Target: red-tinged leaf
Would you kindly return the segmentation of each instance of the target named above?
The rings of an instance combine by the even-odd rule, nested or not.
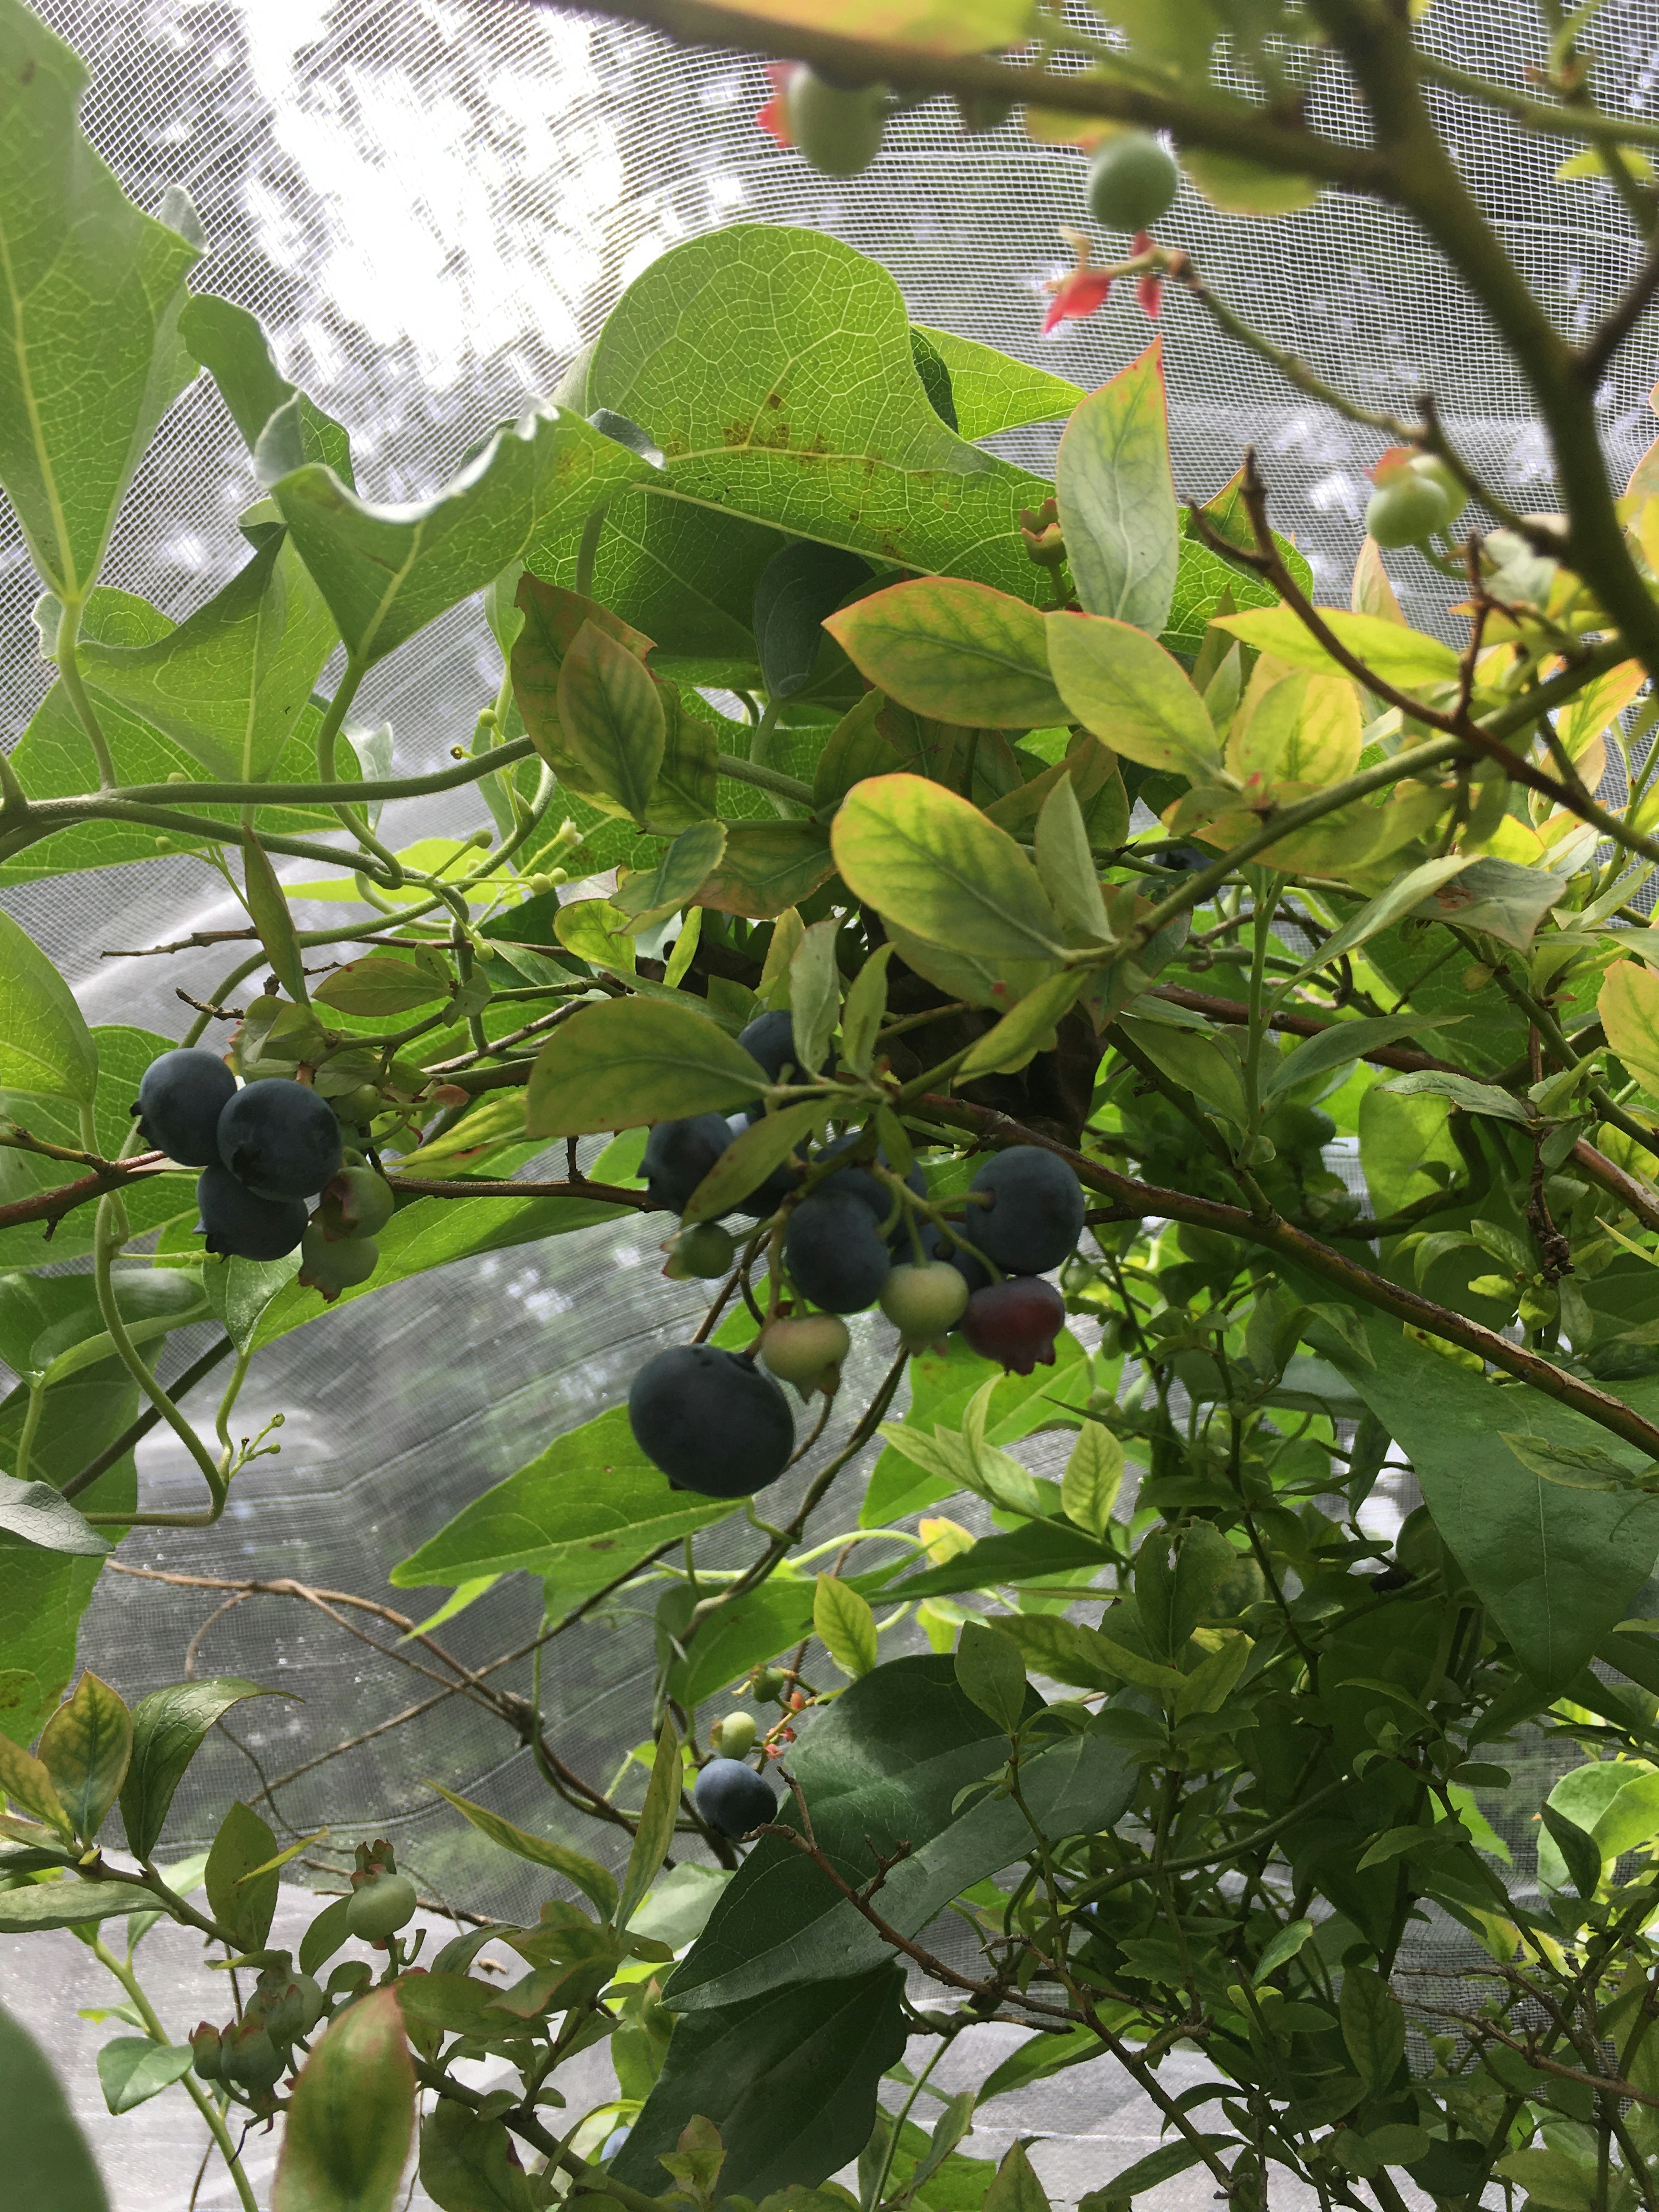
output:
[[[273,2212],[392,2212],[408,2156],[414,2121],[415,2080],[397,1990],[390,1986],[377,1989],[338,2016],[313,2051],[300,2076],[290,2104],[272,2200]]]

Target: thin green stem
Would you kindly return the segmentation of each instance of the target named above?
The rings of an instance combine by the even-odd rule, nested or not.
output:
[[[336,741],[355,696],[368,672],[367,665],[350,658],[318,731],[316,743],[317,772],[320,782],[331,785],[337,781]]]
[[[257,2200],[222,2118],[214,2102],[191,2073],[180,2078],[223,2158],[245,2212],[258,2212]],[[126,1992],[152,2041],[170,2048],[170,2040],[129,1961],[119,1960],[94,1931],[85,1937],[90,1950]]]
[[[814,800],[813,788],[801,780],[768,767],[757,760],[721,753],[717,755],[716,764],[718,774],[764,790],[775,798],[787,799],[811,808]]]
[[[46,1399],[46,1387],[42,1382],[33,1381],[29,1385],[27,1404],[24,1424],[18,1440],[12,1471],[14,1479],[21,1482],[27,1480],[33,1446],[38,1430]]]
[[[878,2168],[872,2178],[872,2185],[862,2197],[860,2212],[877,2212],[882,2203],[893,2160],[903,2130],[913,2109],[934,2069],[955,2038],[948,2034],[942,2037],[912,2085],[897,2114],[891,2117],[884,2150]]]
[[[94,755],[102,790],[113,789],[117,781],[115,763],[82,676],[78,658],[79,631],[83,603],[73,600],[63,605],[56,649],[56,658],[60,676]]]

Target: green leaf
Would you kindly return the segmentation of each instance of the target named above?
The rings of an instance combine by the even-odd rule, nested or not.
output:
[[[1626,1467],[1600,1445],[1589,1443],[1559,1444],[1544,1437],[1503,1431],[1503,1440],[1522,1467],[1540,1479],[1575,1489],[1605,1492],[1632,1488],[1633,1480]]]
[[[1324,1075],[1379,1048],[1430,1028],[1443,1025],[1447,1018],[1411,1013],[1334,1023],[1321,1035],[1307,1038],[1267,1068],[1261,1092],[1264,1104],[1312,1077]]]
[[[1601,988],[1595,1007],[1610,1047],[1632,1075],[1650,1096],[1659,1097],[1659,978],[1639,962],[1626,960],[1609,967]]]
[[[1076,408],[1062,436],[1056,459],[1056,496],[1069,565],[1081,605],[1089,614],[1112,617],[1157,637],[1168,620],[1176,584],[1180,547],[1176,502],[1170,465],[1161,337],[1155,337],[1149,348]]]
[[[123,1883],[66,1878],[37,1883],[0,1893],[0,1934],[21,1935],[85,1925],[125,1914],[155,1910],[145,1893]]]
[[[1498,1088],[1450,1071],[1420,1070],[1390,1078],[1379,1087],[1394,1096],[1427,1096],[1444,1097],[1466,1112],[1479,1114],[1522,1126],[1529,1124],[1534,1118],[1527,1103]]]
[[[1603,1856],[1599,1843],[1557,1807],[1547,1802],[1541,1808],[1541,1820],[1562,1858],[1577,1892],[1583,1899],[1594,1897],[1602,1874]]]
[[[256,452],[272,416],[292,407],[292,416],[282,427],[299,445],[298,461],[326,464],[349,486],[353,484],[349,436],[343,428],[297,391],[277,370],[263,330],[254,316],[226,299],[198,292],[188,298],[179,319],[181,337],[213,379],[251,454]]]
[[[109,1540],[100,1534],[49,1484],[0,1476],[0,1551],[20,1546],[77,1556],[103,1556],[112,1548]]]
[[[927,940],[971,953],[1036,961],[1054,961],[1064,950],[1060,926],[1034,871],[1015,841],[958,795],[920,776],[901,774],[868,780],[850,791],[834,820],[832,840],[836,866],[854,892],[903,929]]]
[[[798,1644],[811,1632],[815,1585],[803,1576],[775,1574],[762,1585],[725,1605],[699,1626],[690,1642],[675,1651],[668,1640],[682,1637],[696,1600],[684,1586],[673,1587],[659,1603],[657,1613],[659,1650],[669,1663],[668,1693],[690,1711],[757,1666]]]
[[[1263,1951],[1251,1978],[1253,1982],[1258,1984],[1269,1979],[1278,1967],[1297,1954],[1314,1934],[1314,1924],[1310,1920],[1300,1918],[1285,1924],[1278,1929]]]
[[[293,1001],[302,1006],[308,997],[304,960],[285,894],[270,860],[251,831],[243,846],[244,890],[248,910],[271,969]]]
[[[800,819],[737,822],[729,824],[723,858],[697,893],[696,904],[759,920],[776,917],[817,890],[835,872],[830,836],[817,822]]]
[[[859,1075],[868,1075],[873,1064],[875,1044],[887,1010],[887,971],[893,948],[884,945],[869,955],[848,989],[842,1013],[842,1051],[844,1062]]]
[[[736,1109],[767,1089],[768,1077],[747,1053],[704,1015],[686,1006],[631,998],[585,1006],[557,1030],[538,1054],[531,1072],[526,1103],[526,1131],[532,1137],[551,1138],[623,1128],[712,1110]]]
[[[1231,2147],[1237,2139],[1227,2135],[1208,2133],[1165,2144],[1133,2163],[1098,2190],[1089,2191],[1079,2200],[1079,2212],[1126,2212],[1139,2194],[1191,2169],[1214,2152]]]
[[[1388,2089],[1405,2053],[1405,2020],[1402,2008],[1392,1992],[1385,1978],[1370,1966],[1354,1964],[1345,1970],[1339,2002],[1339,2018],[1344,2045],[1368,2095],[1378,2095]]]
[[[1099,1422],[1085,1422],[1068,1456],[1061,1483],[1061,1504],[1067,1517],[1087,1534],[1097,1539],[1103,1538],[1111,1521],[1112,1511],[1121,1482],[1125,1457],[1122,1444],[1112,1431]]]
[[[51,2066],[36,2043],[11,2015],[0,2007],[0,2166],[18,2203],[52,2212],[110,2212],[96,2164]]]
[[[1225,779],[1221,751],[1207,709],[1179,664],[1158,641],[1129,624],[1105,616],[1080,616],[1063,610],[1047,616],[1050,667],[1068,714],[1121,755],[1150,768],[1176,772],[1194,786],[1214,785]]]
[[[1049,674],[1044,617],[1028,602],[956,576],[908,580],[860,599],[823,623],[861,672],[888,696],[921,714],[963,726],[1028,729],[1051,726],[1066,718]]]
[[[1024,994],[1012,1008],[970,1046],[955,1073],[957,1081],[966,1081],[988,1073],[1017,1070],[1026,1066],[1039,1051],[1053,1048],[1057,1024],[1091,981],[1088,969],[1079,966],[1058,972]]]
[[[939,1566],[926,1569],[895,1585],[895,1597],[902,1600],[953,1595],[963,1590],[1021,1583],[1060,1572],[1079,1581],[1091,1581],[1111,1555],[1103,1544],[1074,1528],[1055,1522],[1034,1522],[1013,1533],[987,1537]],[[1003,1632],[1014,1633],[1013,1626],[1006,1620],[1000,1625]]]
[[[912,328],[925,338],[948,371],[958,432],[965,440],[980,441],[1007,429],[1068,415],[1086,397],[1082,387],[981,343],[931,326],[915,325]]]
[[[956,1653],[956,1679],[967,1698],[1012,1735],[1020,1725],[1025,1700],[1025,1664],[1018,1645],[994,1629],[975,1620],[964,1624]]]
[[[1299,972],[1297,981],[1342,954],[1352,951],[1417,909],[1429,895],[1471,865],[1469,856],[1454,854],[1430,860],[1402,873],[1345,922]]]
[[[557,685],[558,717],[567,742],[585,775],[642,824],[664,755],[667,726],[655,684],[636,656],[592,622],[585,622],[562,660]]]
[[[948,1654],[890,1660],[853,1683],[803,1737],[789,1762],[811,1809],[815,1835],[842,1878],[856,1887],[876,1872],[872,1850],[886,1854],[908,1839],[913,1852],[890,1872],[882,1887],[882,1914],[905,1936],[915,1935],[956,1896],[1024,1856],[1031,1831],[1013,1801],[980,1792],[959,1807],[957,1797],[1006,1759],[1008,1737],[963,1694]],[[687,2021],[706,2008],[734,2008],[793,1983],[830,1983],[878,1967],[888,1955],[882,1938],[832,1882],[783,1837],[768,1837],[753,1849],[726,1890],[691,1954],[674,1972],[665,1998]],[[1031,1730],[1021,1763],[1022,1790],[1047,1834],[1056,1838],[1109,1826],[1120,1818],[1134,1787],[1135,1768],[1097,1736],[1068,1735],[1042,1749]],[[778,1809],[781,1825],[799,1826],[797,1808],[787,1800]],[[1026,1690],[1024,1717],[1039,1715],[1042,1700]]]
[[[383,658],[440,614],[489,584],[500,571],[553,532],[572,527],[613,490],[651,471],[647,463],[560,408],[534,411],[495,434],[446,488],[422,503],[383,506],[361,500],[328,466],[311,462],[276,480],[270,490],[307,568],[323,594],[352,659],[368,665]]]
[[[39,573],[65,601],[81,599],[96,578],[116,514],[159,421],[195,372],[177,331],[186,273],[198,257],[199,243],[134,208],[82,132],[76,115],[87,75],[83,64],[16,0],[5,0],[3,33],[7,65],[0,75],[0,191],[5,248],[0,277],[0,476]]]
[[[845,1582],[829,1573],[817,1574],[812,1611],[813,1630],[842,1673],[855,1679],[872,1672],[878,1662],[877,1628],[870,1603]]]
[[[1205,1104],[1243,1130],[1249,1117],[1238,1061],[1218,1035],[1154,1021],[1120,1018],[1122,1034],[1180,1089],[1194,1094]]]
[[[1013,1613],[998,1618],[996,1632],[1016,1644],[1027,1669],[1050,1680],[1089,1691],[1115,1691],[1127,1679],[1118,1662],[1125,1657],[1124,1648],[1081,1624],[1054,1613]],[[1141,1661],[1138,1666],[1152,1676],[1151,1686],[1170,1688],[1170,1671]]]
[[[1625,1852],[1642,1847],[1659,1833],[1659,1775],[1645,1772],[1622,1786],[1595,1820],[1592,1834],[1604,1862],[1613,1863]]]
[[[723,857],[728,833],[725,824],[714,819],[694,823],[671,844],[656,869],[633,872],[619,885],[615,903],[642,929],[690,903]]]
[[[36,1755],[49,1772],[54,1790],[82,1842],[90,1844],[95,1838],[125,1778],[133,1743],[133,1716],[118,1693],[88,1669],[85,1669],[71,1697],[54,1712],[40,1737]]]
[[[1089,834],[1071,775],[1060,773],[1038,815],[1034,835],[1035,861],[1042,885],[1067,927],[1085,939],[1103,940],[1109,934],[1099,880],[1091,851]],[[1090,753],[1099,757],[1098,747],[1089,747]]]
[[[983,2199],[982,2212],[1049,2212],[1048,2200],[1031,2166],[1022,2142],[1016,2140],[1007,2150]]]
[[[394,955],[376,953],[343,964],[312,994],[313,1001],[358,1017],[392,1016],[410,1012],[418,1007],[447,999],[451,993],[446,982],[431,970]]]
[[[240,1951],[259,1950],[265,1942],[277,1901],[279,1877],[276,1870],[253,1875],[277,1853],[274,1834],[264,1820],[240,1801],[234,1802],[222,1821],[210,1852],[204,1881],[214,1918],[229,1931]]]
[[[423,2191],[445,2212],[533,2212],[528,2179],[512,2148],[512,2140],[501,2119],[483,2120],[452,2098],[440,2097],[421,2126],[419,2172]]]
[[[687,1224],[720,1218],[760,1187],[827,1119],[828,1107],[810,1099],[761,1116],[732,1141],[694,1191],[681,1214]]]
[[[1529,951],[1545,915],[1567,895],[1565,878],[1546,868],[1527,866],[1494,856],[1474,858],[1455,878],[1434,891],[1413,911],[1417,915],[1491,935],[1523,952]]]
[[[662,1547],[726,1516],[729,1503],[671,1489],[665,1479],[634,1443],[624,1407],[617,1407],[556,1440],[537,1458],[471,1502],[414,1554],[392,1569],[391,1581],[399,1588],[459,1583],[485,1574],[518,1571],[556,1575],[562,1584],[579,1577],[595,1589]]]
[[[270,540],[214,598],[161,637],[142,644],[98,639],[89,619],[79,653],[85,681],[100,702],[111,698],[179,745],[210,778],[251,781],[269,776],[294,734],[337,636],[333,619],[284,532],[273,529]]]
[[[914,369],[908,319],[899,287],[886,271],[835,239],[801,228],[750,223],[732,225],[670,248],[630,284],[608,318],[588,368],[581,407],[608,407],[645,425],[667,459],[647,502],[688,500],[908,568],[967,574],[1024,598],[1036,597],[1036,577],[1017,537],[1019,508],[1041,504],[1048,485],[970,446],[939,420]]]
[[[9,915],[0,910],[0,1090],[29,1096],[67,1098],[81,1108],[93,1105],[99,1070],[98,1048],[69,989],[52,964]],[[52,1163],[51,1176],[54,1182],[63,1180],[62,1168]]]
[[[73,1832],[73,1819],[58,1796],[50,1771],[43,1762],[9,1736],[0,1736],[0,1790],[14,1807],[32,1819],[46,1824],[66,1838]]]
[[[583,1854],[554,1842],[531,1834],[483,1807],[428,1779],[428,1784],[464,1815],[471,1824],[498,1845],[527,1862],[556,1870],[580,1891],[607,1921],[616,1914],[618,1898],[617,1884],[606,1869]]]
[[[273,2212],[393,2212],[412,2134],[416,2103],[414,2075],[395,1986],[375,1989],[335,2018],[304,2065],[289,2103],[272,2201]]]
[[[625,1929],[653,1883],[672,1844],[682,1787],[683,1768],[678,1735],[672,1719],[665,1717],[658,1735],[650,1777],[623,1879],[614,1920],[619,1930]]]
[[[904,1978],[890,1963],[849,1978],[788,1989],[722,2009],[702,2011],[678,2021],[660,2076],[609,2171],[631,2188],[652,2191],[660,2184],[659,2159],[673,2148],[693,2116],[705,2116],[718,2126],[726,2154],[720,2177],[722,2191],[757,2198],[791,2184],[813,2186],[858,2154],[875,2123],[877,2083],[904,2050],[905,2031],[900,2008]]]
[[[793,697],[809,687],[825,657],[824,629],[829,618],[848,593],[870,581],[870,565],[858,556],[804,538],[787,544],[769,561],[757,580],[753,603],[753,625],[763,688],[770,697],[780,700]],[[828,658],[834,665],[839,659],[831,647]]]
[[[1381,617],[1320,608],[1320,617],[1343,647],[1358,656],[1376,675],[1400,690],[1416,691],[1457,683],[1459,657],[1446,642]],[[1283,606],[1217,617],[1216,624],[1252,647],[1295,667],[1346,673],[1328,653],[1291,608]]]
[[[191,2045],[173,2046],[155,2042],[148,2036],[117,2037],[100,2048],[95,2063],[108,2112],[118,2116],[137,2107],[179,2080],[191,2069],[194,2057]]]
[[[148,1693],[133,1710],[131,1755],[120,1792],[120,1805],[129,1846],[138,1859],[150,1858],[158,1844],[175,1789],[208,1734],[223,1713],[245,1698],[274,1693],[239,1678],[213,1678],[168,1686]]]
[[[841,924],[836,917],[831,916],[806,928],[790,960],[789,1003],[797,1056],[795,1081],[801,1080],[805,1071],[816,1070],[823,1065],[841,1011],[841,981],[836,956],[836,941]]]

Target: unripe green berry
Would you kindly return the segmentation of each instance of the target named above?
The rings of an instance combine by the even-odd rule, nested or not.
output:
[[[772,1703],[780,1699],[787,1686],[787,1679],[782,1671],[775,1667],[767,1666],[756,1670],[751,1678],[751,1693],[758,1703]]]
[[[892,1267],[878,1300],[883,1312],[900,1330],[905,1347],[914,1352],[939,1340],[960,1319],[968,1304],[968,1284],[960,1270],[942,1261],[919,1264],[903,1263]]]
[[[1411,473],[1437,485],[1446,501],[1448,524],[1456,521],[1467,505],[1468,495],[1464,484],[1440,455],[1425,453],[1415,456],[1410,465]]]
[[[1167,212],[1176,197],[1181,175],[1176,161],[1160,142],[1144,131],[1126,131],[1108,138],[1097,154],[1089,175],[1088,198],[1091,213],[1103,227],[1133,233],[1147,229]]]
[[[390,1221],[395,1210],[395,1196],[386,1179],[366,1165],[345,1166],[323,1193],[313,1224],[329,1240],[372,1238]]]
[[[817,1314],[770,1322],[762,1336],[760,1355],[763,1364],[781,1381],[793,1384],[804,1401],[817,1391],[833,1392],[839,1380],[841,1365],[850,1350],[850,1336],[844,1322],[836,1314]]]
[[[1437,483],[1411,470],[1403,470],[1374,490],[1367,505],[1366,530],[1381,548],[1397,549],[1421,543],[1449,524],[1450,512],[1445,495]]]
[[[301,1265],[298,1279],[301,1285],[318,1291],[326,1303],[331,1304],[345,1291],[368,1280],[378,1263],[378,1248],[374,1239],[367,1237],[330,1237],[314,1219],[307,1228],[301,1243]]]
[[[716,1222],[696,1223],[681,1230],[672,1241],[666,1273],[672,1279],[717,1279],[730,1272],[736,1249],[731,1235]]]
[[[751,1750],[757,1734],[757,1726],[753,1715],[741,1711],[734,1711],[726,1715],[715,1723],[710,1733],[710,1746],[720,1756],[741,1759]]]
[[[416,1910],[417,1897],[414,1884],[406,1875],[393,1873],[371,1876],[353,1891],[345,1918],[350,1935],[362,1941],[374,1942],[385,1941],[406,1924]]]
[[[889,111],[888,96],[880,87],[845,88],[831,84],[803,63],[790,76],[784,100],[789,136],[795,148],[810,164],[824,174],[849,178],[866,169],[878,155]]]

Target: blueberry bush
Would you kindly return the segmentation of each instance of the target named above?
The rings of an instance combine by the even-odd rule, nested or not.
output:
[[[562,385],[422,503],[380,506],[356,484],[349,431],[283,379],[252,316],[221,296],[189,204],[131,204],[80,131],[81,65],[16,0],[0,0],[0,478],[37,574],[47,695],[0,763],[0,883],[199,853],[243,905],[221,983],[180,1036],[88,1025],[52,963],[0,915],[0,1931],[73,1930],[124,1992],[98,2068],[110,2112],[187,2097],[246,2208],[246,2130],[281,2124],[273,2212],[391,2212],[410,2166],[445,2212],[592,2198],[630,2212],[1042,2212],[1027,2148],[976,2156],[975,2117],[1066,2067],[1113,2064],[1153,2100],[1163,2142],[1084,2200],[1106,2212],[1181,2174],[1255,2212],[1276,2170],[1334,2208],[1525,2200],[1552,2212],[1659,2207],[1659,965],[1643,899],[1659,857],[1659,447],[1617,486],[1597,441],[1596,392],[1659,284],[1659,124],[1597,103],[1595,61],[1552,0],[1510,84],[1455,69],[1391,0],[1138,0],[1089,21],[1036,0],[629,3],[603,12],[769,61],[775,158],[855,174],[920,102],[1078,149],[1075,267],[1051,286],[1051,328],[1131,284],[1152,341],[1095,392],[909,319],[889,275],[829,235],[744,223],[674,246],[632,282]],[[637,1747],[607,1790],[560,1759],[557,1714],[469,1675],[469,1692],[531,1747],[548,1792],[534,1832],[446,1790],[457,1814],[547,1887],[533,1925],[458,1910],[442,1942],[385,1840],[360,1840],[292,1953],[269,1941],[284,1865],[273,1795],[228,1805],[203,1859],[165,1845],[173,1792],[211,1729],[272,1683],[215,1676],[124,1694],[76,1661],[76,1622],[128,1530],[218,1522],[239,1471],[278,1443],[233,1426],[251,1361],[353,1301],[470,1257],[639,1216],[707,1310],[606,1411],[479,1493],[390,1574],[458,1606],[504,1575],[544,1578],[548,1634],[589,1632],[610,1598],[655,1607],[660,1663]],[[1269,223],[1328,190],[1401,210],[1504,343],[1554,468],[1553,509],[1520,513],[1447,434],[1431,394],[1396,418],[1322,381],[1156,235],[1182,184]],[[1201,318],[1379,447],[1348,605],[1319,605],[1258,464],[1176,494],[1162,374]],[[101,580],[112,530],[158,423],[205,376],[247,445],[243,567],[181,621]],[[1631,289],[1570,335],[1506,253],[1435,123],[1447,87],[1562,149],[1562,191],[1613,194],[1633,241]],[[368,673],[476,599],[500,654],[494,689],[439,772],[399,775],[351,717]],[[94,2212],[102,2185],[24,2026],[0,2014],[0,2147],[32,2204]],[[161,2020],[143,1987],[143,1938],[164,1918],[204,1938],[203,2023]],[[147,1510],[131,1453],[164,1424],[201,1474],[198,1509]],[[379,834],[387,801],[453,793],[455,836],[399,852]],[[1052,483],[988,450],[999,432],[1063,422]],[[1445,580],[1437,628],[1404,621],[1383,553]],[[1537,1841],[1519,1869],[1490,1819],[1525,1763]],[[617,2096],[568,2108],[560,2067],[605,2043]],[[211,1346],[164,1388],[167,1335],[206,1321]],[[1310,89],[1341,72],[1365,127],[1337,131]],[[1459,1960],[1452,1988],[1413,1965],[1425,1921]],[[319,875],[353,919],[298,927]]]

